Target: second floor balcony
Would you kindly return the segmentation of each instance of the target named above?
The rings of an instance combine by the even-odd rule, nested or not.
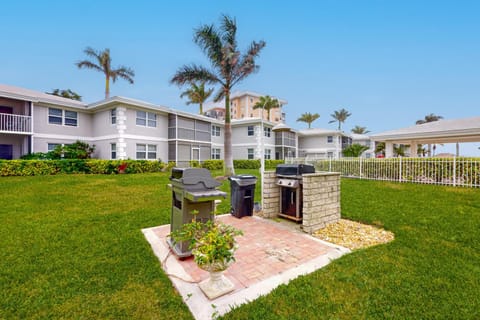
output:
[[[32,129],[31,116],[18,115],[5,113],[0,113],[0,133],[7,133],[28,134],[32,134]]]

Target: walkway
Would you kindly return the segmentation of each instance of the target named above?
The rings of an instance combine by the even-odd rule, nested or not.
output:
[[[170,231],[170,224],[142,230],[151,245],[154,252],[162,263],[167,256],[166,266],[162,266],[197,320],[210,319],[214,313],[219,315],[229,312],[232,306],[246,303],[268,293],[281,284],[287,283],[298,276],[310,273],[326,265],[332,260],[348,253],[348,249],[324,242],[297,230],[295,226],[256,217],[245,217],[238,219],[230,215],[224,215],[216,218],[224,223],[229,224],[243,231],[244,235],[237,238],[239,247],[236,253],[236,260],[224,274],[235,284],[235,290],[231,293],[210,301],[198,287],[197,283],[207,278],[209,274],[197,267],[192,257],[184,260],[177,259],[173,254],[169,254],[169,249],[165,239]]]

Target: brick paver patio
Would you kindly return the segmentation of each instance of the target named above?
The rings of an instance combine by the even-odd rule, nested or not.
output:
[[[224,215],[216,218],[224,223],[229,224],[243,231],[244,235],[237,238],[239,247],[236,253],[236,260],[224,274],[229,279],[235,284],[235,291],[211,301],[199,291],[197,283],[209,277],[207,272],[202,270],[197,267],[192,257],[182,260],[169,253],[165,238],[170,232],[170,224],[143,230],[155,253],[162,262],[166,262],[164,268],[183,297],[196,319],[207,319],[212,314],[207,312],[202,313],[195,309],[207,304],[215,304],[217,309],[213,311],[223,314],[233,304],[240,304],[267,293],[280,284],[285,283],[299,275],[309,273],[329,263],[331,259],[336,258],[346,253],[347,249],[323,242],[298,230],[295,226],[253,216],[249,216],[239,219],[230,215]],[[193,291],[198,293],[193,295]]]

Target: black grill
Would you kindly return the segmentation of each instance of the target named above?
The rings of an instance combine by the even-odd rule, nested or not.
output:
[[[315,173],[315,169],[313,165],[303,164],[281,164],[276,167],[277,182],[276,183],[280,188],[280,216],[299,222],[302,221],[303,213],[303,181],[302,174]]]

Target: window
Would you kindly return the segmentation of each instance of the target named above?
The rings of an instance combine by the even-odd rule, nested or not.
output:
[[[265,149],[264,158],[266,160],[270,160],[271,158],[271,149]]]
[[[250,160],[254,159],[254,150],[253,148],[249,148],[248,150],[247,148],[247,158]]]
[[[153,113],[147,113],[148,123],[147,122],[148,127],[156,127],[157,125],[157,115]]]
[[[218,148],[212,148],[212,152],[211,159],[220,159],[220,154],[221,150]]]
[[[156,127],[157,125],[157,120],[156,115],[157,114],[143,111],[137,111],[136,114],[136,124],[137,126],[141,126]]]
[[[212,136],[220,136],[220,127],[218,126],[212,126]]]
[[[328,158],[333,158],[333,152],[328,152],[327,155]]]
[[[49,114],[48,118],[49,124],[55,124],[62,125],[62,119],[63,111],[64,110],[60,109],[49,108]]]
[[[248,132],[248,136],[254,136],[254,126],[248,126],[247,130]]]
[[[48,148],[47,146],[48,152],[50,152],[54,150],[59,146],[61,146],[61,144],[53,143],[48,143]]]
[[[144,144],[137,144],[136,147],[136,159],[146,159],[146,145]]]
[[[115,159],[117,158],[116,149],[116,143],[111,143],[111,159]]]
[[[48,120],[49,124],[61,125],[72,126],[78,126],[78,113],[74,111],[62,110],[64,109],[49,108],[48,115]]]
[[[327,136],[327,143],[333,143],[333,136]]]
[[[271,128],[269,127],[264,127],[264,136],[266,137],[270,137],[271,135]]]
[[[112,109],[110,112],[111,124],[116,124],[116,109]]]
[[[136,147],[136,159],[140,160],[144,160],[146,159],[151,160],[155,160],[157,157],[156,152],[157,154],[157,147],[156,145],[142,144],[137,144]]]
[[[77,126],[77,112],[64,110],[64,124],[67,126]]]

